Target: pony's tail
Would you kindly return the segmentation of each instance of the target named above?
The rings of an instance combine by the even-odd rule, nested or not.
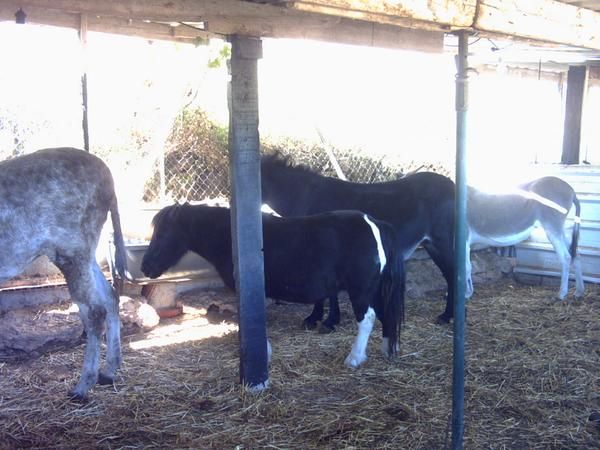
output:
[[[383,319],[382,324],[384,337],[388,337],[388,346],[385,350],[389,356],[394,356],[398,351],[400,343],[400,335],[401,325],[404,320],[405,269],[403,256],[397,245],[394,229],[390,226],[388,227],[379,227],[382,232],[384,251],[387,257],[386,264],[382,273],[380,288],[381,299],[383,306]]]
[[[580,224],[581,220],[580,215],[581,210],[580,203],[576,195],[574,195],[573,202],[575,206],[575,211],[574,224],[570,249],[570,254],[572,259],[575,259],[577,255],[577,250],[579,238],[580,228]]]
[[[122,295],[123,283],[125,277],[126,265],[125,247],[118,208],[116,196],[114,196],[110,207],[111,221],[113,229],[113,241],[115,248],[115,253],[113,273],[112,275],[113,279],[113,286],[118,296]]]

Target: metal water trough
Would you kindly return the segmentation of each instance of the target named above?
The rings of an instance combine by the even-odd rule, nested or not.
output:
[[[161,276],[155,279],[151,279],[145,276],[141,270],[141,265],[143,257],[148,247],[149,243],[133,243],[126,240],[125,245],[127,266],[126,275],[126,280],[131,283],[142,285],[154,283],[206,280],[214,279],[219,277],[212,265],[203,258],[192,252],[187,252],[184,256],[175,266],[168,270]],[[109,255],[109,263],[112,272],[114,264],[114,246],[111,241]]]
[[[128,282],[139,285],[169,282],[177,282],[220,279],[213,266],[200,256],[192,252],[187,252],[184,256],[175,266],[168,270],[160,277],[156,279],[150,279],[141,272],[141,262],[148,247],[151,234],[151,223],[154,216],[161,208],[157,206],[147,206],[140,208],[126,208],[121,214],[121,225],[123,230],[125,245],[127,268],[125,277]],[[114,245],[111,236],[108,240],[108,246],[107,259],[112,273],[114,273]]]

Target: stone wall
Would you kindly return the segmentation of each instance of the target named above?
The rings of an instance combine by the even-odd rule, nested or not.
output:
[[[447,288],[446,282],[438,268],[423,249],[418,249],[406,263],[407,276],[406,295],[411,298],[441,297],[445,295]],[[477,289],[477,285],[492,283],[511,274],[514,266],[514,258],[499,256],[493,248],[488,248],[471,252],[472,276],[475,289]]]

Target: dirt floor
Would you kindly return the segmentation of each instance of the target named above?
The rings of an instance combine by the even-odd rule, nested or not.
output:
[[[65,394],[78,378],[83,356],[83,346],[50,352],[33,359],[0,363],[0,448],[283,448],[380,448],[440,449],[450,445],[452,362],[452,327],[435,325],[433,320],[444,309],[441,294],[435,299],[407,299],[407,318],[402,333],[401,356],[390,363],[379,351],[380,325],[376,327],[369,344],[369,360],[358,370],[347,369],[343,363],[357,331],[347,300],[342,302],[342,323],[331,336],[300,329],[301,320],[310,313],[310,306],[270,303],[267,309],[268,331],[274,354],[270,368],[270,388],[258,394],[250,394],[239,383],[238,337],[233,296],[225,291],[205,291],[183,296],[184,316],[164,320],[154,331],[123,337],[124,363],[115,386],[96,386],[85,405],[70,402]],[[478,287],[469,304],[466,352],[465,449],[600,448],[600,426],[588,418],[600,408],[600,288],[588,285],[584,300],[554,301],[555,288],[525,287],[506,279],[492,286]],[[219,312],[206,314],[211,304],[219,305]]]

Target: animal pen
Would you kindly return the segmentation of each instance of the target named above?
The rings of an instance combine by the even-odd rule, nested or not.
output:
[[[537,0],[530,11],[522,2],[465,1],[441,5],[385,2],[228,1],[104,2],[58,0],[51,2],[3,2],[1,16],[12,21],[16,11],[24,11],[30,22],[72,27],[81,31],[94,30],[189,42],[199,38],[226,37],[231,41],[230,143],[232,215],[237,297],[222,289],[182,297],[184,316],[168,319],[152,331],[124,336],[123,366],[113,387],[96,386],[90,404],[71,404],[64,395],[83,356],[80,347],[55,350],[17,364],[3,363],[0,367],[3,396],[0,401],[1,439],[8,447],[196,447],[200,448],[263,447],[305,448],[336,447],[378,448],[547,447],[589,448],[598,444],[599,432],[594,410],[600,409],[598,386],[600,319],[597,286],[589,285],[582,300],[555,303],[552,289],[517,286],[510,279],[478,290],[468,304],[468,324],[464,320],[464,256],[457,251],[456,307],[453,328],[433,324],[438,302],[408,301],[400,357],[391,362],[372,350],[369,364],[353,372],[343,367],[344,353],[355,327],[345,301],[339,331],[327,337],[298,329],[307,308],[300,305],[271,305],[265,309],[261,247],[257,78],[256,63],[261,56],[261,37],[308,38],[367,45],[441,51],[445,33],[458,35],[456,196],[456,249],[464,249],[467,126],[468,42],[470,32],[600,51],[599,12],[558,1]],[[577,115],[582,100],[567,103],[568,126],[563,154],[565,163],[578,163]],[[57,324],[60,316],[73,326],[73,315],[65,302],[57,307],[41,307],[38,316]],[[569,91],[583,89],[569,69]],[[267,326],[274,359],[267,365]],[[424,262],[412,261],[417,271],[424,270]],[[23,313],[11,311],[4,314],[10,319]]]

